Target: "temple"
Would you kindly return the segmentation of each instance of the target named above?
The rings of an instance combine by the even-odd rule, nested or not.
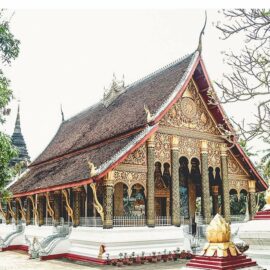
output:
[[[44,151],[30,164],[26,173],[9,188],[13,195],[8,204],[9,208],[8,214],[2,210],[8,224],[12,218],[16,223],[25,222],[26,230],[35,224],[36,236],[45,227],[62,224],[67,224],[73,227],[69,239],[69,250],[61,253],[93,258],[102,259],[103,252],[99,252],[102,242],[90,232],[102,233],[102,239],[112,248],[112,234],[127,231],[127,227],[132,227],[128,235],[133,233],[139,238],[144,231],[149,239],[149,229],[153,237],[162,237],[168,233],[167,242],[171,242],[171,248],[176,248],[179,243],[168,234],[171,227],[176,233],[185,221],[200,216],[207,225],[218,212],[230,223],[230,194],[248,193],[250,217],[256,214],[256,192],[267,190],[267,185],[237,142],[233,128],[217,99],[200,53],[197,51],[176,61],[129,85],[114,78],[111,85],[105,92],[101,101],[73,117],[62,122],[56,134]],[[90,254],[77,243],[84,240],[82,236],[93,237],[89,243],[97,242]],[[159,229],[159,235],[153,235]],[[134,244],[136,251],[140,248]],[[116,253],[120,251],[118,244]]]

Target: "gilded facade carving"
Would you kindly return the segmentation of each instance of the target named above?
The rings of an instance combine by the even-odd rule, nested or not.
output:
[[[123,164],[141,165],[146,165],[146,148],[145,144],[141,146],[132,153],[124,160]]]
[[[161,162],[162,164],[171,162],[170,148],[171,140],[171,135],[159,133],[157,131],[155,138],[155,160]]]
[[[220,134],[213,119],[211,118],[201,97],[193,81],[191,81],[188,85],[182,98],[177,101],[174,105],[169,111],[163,118],[160,122],[160,126],[178,127],[177,128],[181,127],[196,130],[203,132],[214,134]]]
[[[127,185],[128,189],[128,193],[130,197],[132,192],[132,188],[135,184],[139,184],[143,186],[145,194],[146,194],[146,182],[147,174],[144,172],[134,172],[124,171],[114,170],[114,185],[115,185],[120,182],[121,182]]]
[[[235,179],[231,179],[229,180],[229,184],[230,190],[233,189],[235,189],[239,195],[241,191],[242,190],[246,190],[248,193],[248,180],[239,180],[236,176]]]
[[[229,174],[240,175],[248,175],[244,170],[239,164],[238,162],[229,151],[228,153],[228,168]]]

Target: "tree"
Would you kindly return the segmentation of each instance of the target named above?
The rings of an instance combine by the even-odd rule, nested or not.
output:
[[[20,42],[13,35],[10,30],[10,22],[4,18],[4,12],[2,9],[0,12],[0,56],[2,67],[5,65],[10,65],[12,60],[18,57],[19,51],[19,46]],[[0,194],[4,199],[7,194],[5,187],[6,183],[12,178],[13,172],[13,168],[10,168],[9,164],[11,159],[17,155],[17,151],[12,144],[9,136],[0,131]],[[0,125],[2,125],[5,121],[6,116],[10,113],[10,109],[7,107],[9,103],[12,98],[12,91],[10,87],[10,82],[5,76],[1,67],[0,70]]]
[[[255,99],[258,104],[254,122],[246,124],[244,120],[240,123],[234,122],[244,139],[248,141],[256,137],[261,138],[266,142],[270,144],[270,9],[234,9],[232,10],[221,10],[225,18],[225,21],[217,23],[217,27],[221,32],[224,40],[236,36],[243,37],[243,45],[241,50],[238,54],[231,51],[225,52],[225,61],[231,69],[231,73],[224,75],[224,79],[220,82],[215,82],[222,91],[222,95],[221,102],[227,103],[245,101]]]

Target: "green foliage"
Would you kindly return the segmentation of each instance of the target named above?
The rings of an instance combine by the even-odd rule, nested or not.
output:
[[[15,157],[18,153],[14,146],[12,145],[10,137],[0,131],[0,193],[2,198],[8,196],[8,192],[3,188],[9,180],[10,181],[15,172],[13,168],[10,168],[10,160]],[[9,22],[4,17],[4,13],[2,9],[0,12],[0,57],[2,65],[9,64],[18,56],[19,52],[19,46],[20,42],[14,36],[11,32],[9,26]],[[12,91],[10,88],[10,82],[5,76],[2,69],[0,67],[0,124],[4,123],[6,115],[9,113],[8,104],[12,98]]]
[[[246,212],[246,196],[242,193],[240,193],[240,196],[239,201],[236,194],[230,196],[230,210],[232,215],[244,215]]]

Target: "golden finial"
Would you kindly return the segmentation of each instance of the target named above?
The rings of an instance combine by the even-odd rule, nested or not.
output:
[[[201,31],[199,36],[199,40],[197,50],[201,56],[202,48],[202,36],[204,33],[207,22],[207,13],[205,10],[205,20],[204,25]]]

